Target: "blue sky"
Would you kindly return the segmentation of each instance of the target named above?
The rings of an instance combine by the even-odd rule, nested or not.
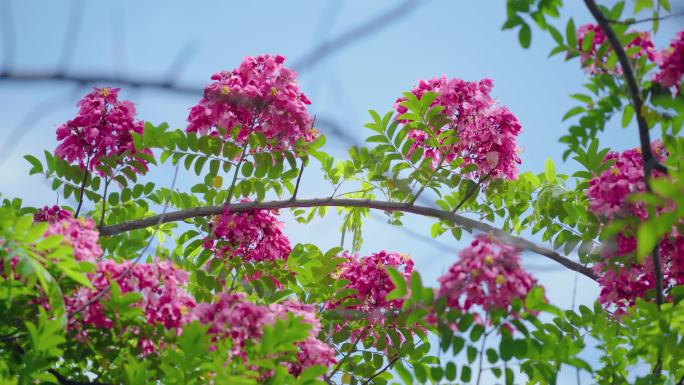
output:
[[[236,2],[138,1],[80,2],[81,18],[77,25],[69,21],[71,2],[0,0],[1,12],[11,12],[15,33],[15,53],[8,57],[7,41],[3,35],[2,63],[9,64],[9,71],[53,71],[63,67],[67,73],[167,79],[173,62],[180,60],[187,63],[174,79],[182,85],[202,86],[213,72],[236,67],[244,56],[276,52],[288,57],[286,64],[295,64],[313,48],[398,5],[400,1],[250,1]],[[326,57],[299,74],[302,89],[313,102],[311,112],[334,122],[359,143],[369,132],[362,126],[368,119],[367,110],[389,111],[394,100],[420,79],[443,75],[471,80],[488,77],[494,80],[493,94],[517,116],[524,127],[518,143],[523,149],[521,171],[542,171],[546,158],[555,159],[559,172],[572,172],[577,165],[560,160],[564,147],[557,141],[569,124],[560,122],[563,113],[574,105],[568,94],[580,91],[585,77],[576,60],[566,63],[558,56],[547,59],[553,40],[534,29],[531,49],[521,49],[515,32],[500,30],[505,18],[504,1],[422,1],[387,27]],[[46,82],[28,83],[1,81],[0,86],[0,139],[6,141],[15,130],[23,133],[21,140],[12,139],[1,170],[0,191],[6,197],[20,196],[32,206],[55,203],[55,194],[38,176],[27,177],[28,167],[20,156],[55,148],[54,128],[73,116],[76,102],[88,89],[67,84]],[[468,243],[468,236],[459,242],[444,237],[432,242],[414,238],[371,217],[364,231],[364,253],[383,248],[411,254],[427,281],[431,282],[455,260],[457,250]],[[184,127],[187,111],[200,97],[169,94],[158,90],[123,90],[122,94],[137,104],[140,118],[156,123],[166,121],[173,127]],[[560,306],[570,307],[574,276],[537,255],[525,253],[524,262],[549,290],[549,297]],[[294,241],[311,242],[312,228],[315,232],[315,242],[325,249],[339,243],[339,220],[333,216],[306,228],[286,220],[288,233]],[[622,130],[616,121],[602,137],[602,143],[621,150],[637,145],[635,127]],[[579,277],[578,303],[592,303],[598,290],[592,281]],[[577,25],[589,21],[589,14],[577,0],[565,7],[563,18],[574,17]],[[655,40],[658,47],[666,45],[678,27],[676,19],[663,23]],[[304,180],[303,196],[329,195],[330,190],[314,178]],[[404,223],[414,232],[428,236],[431,221],[420,218],[409,218]],[[328,133],[328,151],[342,157],[350,143]],[[164,168],[151,177],[159,184],[169,184],[172,175]],[[64,41],[70,26],[75,33],[65,56]]]

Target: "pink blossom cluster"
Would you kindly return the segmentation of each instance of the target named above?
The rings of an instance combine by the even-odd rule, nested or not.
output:
[[[130,160],[136,160],[146,167],[147,161],[143,158],[138,156],[132,140],[132,133],[143,134],[144,122],[135,120],[136,112],[135,104],[126,100],[122,101],[118,100],[119,88],[95,88],[78,102],[79,112],[75,118],[58,127],[57,132],[57,140],[61,142],[55,150],[55,155],[71,163],[77,162],[82,169],[94,170],[106,157],[121,156]],[[149,149],[141,151],[148,155],[153,155]]]
[[[607,73],[607,61],[610,50],[606,50],[602,56],[599,56],[599,48],[608,40],[599,25],[595,24],[584,24],[577,29],[577,40],[578,48],[581,52],[580,61],[584,67],[586,72],[590,74]],[[631,55],[631,59],[637,59],[645,55],[650,61],[656,60],[656,51],[649,32],[637,32],[635,37],[626,45],[627,50],[633,47],[640,47],[640,49]],[[586,52],[582,48],[585,38],[592,32],[595,34],[590,48]],[[621,74],[623,70],[617,65],[614,73]]]
[[[359,312],[367,315],[367,328],[353,328],[351,335],[352,341],[372,333],[378,342],[383,337],[388,347],[390,342],[387,334],[375,328],[391,327],[386,318],[386,313],[396,309],[400,309],[404,303],[404,298],[387,300],[387,295],[396,288],[387,271],[388,266],[400,272],[408,282],[413,271],[414,263],[408,256],[391,252],[381,251],[362,258],[345,252],[342,257],[346,259],[339,267],[336,277],[341,280],[348,280],[345,289],[354,289],[356,292],[338,300],[331,301],[326,304],[326,309]],[[345,324],[339,324],[336,329],[341,329]]]
[[[677,94],[680,90],[682,77],[684,73],[684,31],[679,31],[671,42],[669,47],[658,53],[656,61],[659,66],[659,71],[654,75],[654,80],[663,87],[672,90],[673,94]]]
[[[365,257],[360,258],[356,255],[345,253],[341,256],[347,260],[341,264],[337,275],[338,279],[349,281],[345,287],[356,290],[357,292],[337,301],[329,302],[326,306],[329,310],[339,307],[342,302],[352,299],[355,303],[346,308],[373,314],[393,308],[400,308],[404,302],[402,298],[387,300],[387,294],[396,288],[385,268],[390,267],[401,272],[408,282],[413,271],[414,263],[408,256],[383,250]]]
[[[80,218],[73,218],[71,213],[61,208],[57,205],[50,207],[46,206],[42,209],[37,210],[34,214],[34,220],[37,222],[49,222],[48,229],[44,236],[59,235],[63,236],[63,242],[73,249],[73,254],[76,260],[94,263],[99,260],[103,252],[99,244],[99,233],[92,219]]]
[[[516,299],[524,300],[529,292],[537,283],[535,279],[521,267],[518,252],[514,247],[500,243],[485,235],[478,235],[468,248],[463,249],[459,254],[460,259],[454,264],[449,269],[439,280],[440,285],[438,295],[447,299],[447,305],[452,308],[465,313],[473,312],[477,316],[474,306],[486,312],[494,310],[506,310],[510,312],[512,301]]]
[[[222,339],[230,339],[233,344],[230,356],[244,358],[246,354],[245,349],[249,345],[257,342],[263,334],[264,326],[274,324],[277,319],[282,319],[291,314],[310,326],[309,335],[305,340],[297,343],[298,350],[296,361],[283,363],[292,375],[298,375],[306,368],[315,365],[330,367],[336,362],[334,350],[328,345],[316,338],[322,328],[315,314],[315,309],[312,305],[308,305],[289,300],[267,306],[256,304],[247,300],[243,293],[222,293],[216,302],[198,304],[186,318],[187,322],[196,321],[210,325],[209,332],[213,335],[215,340]]]
[[[206,134],[219,135],[219,127],[227,131],[224,136],[228,136],[233,128],[239,127],[237,142],[245,142],[250,132],[261,132],[275,149],[290,148],[300,137],[309,142],[315,138],[316,132],[312,126],[313,120],[305,107],[312,103],[300,90],[296,80],[296,73],[283,65],[285,58],[280,55],[261,55],[255,57],[249,56],[245,57],[239,67],[229,72],[225,71],[214,74],[211,79],[215,81],[205,88],[203,97],[198,104],[191,109],[188,119],[187,132]]]
[[[51,207],[45,206],[41,209],[36,210],[34,213],[34,222],[48,222],[52,223],[66,219],[72,216],[71,212],[61,208],[59,205],[54,205]]]
[[[251,262],[286,260],[291,250],[290,242],[283,232],[283,223],[278,219],[276,210],[256,210],[240,213],[235,213],[226,208],[223,213],[213,218],[210,235],[205,238],[203,244],[205,248],[213,250],[216,257],[226,259],[238,257],[244,261]]]
[[[425,150],[424,157],[431,159],[434,167],[445,157],[444,161],[451,162],[457,158],[463,158],[465,165],[474,165],[478,168],[471,175],[476,178],[486,175],[495,178],[517,179],[517,166],[520,162],[516,140],[521,131],[521,126],[518,120],[506,107],[497,105],[495,100],[490,95],[493,84],[489,78],[474,82],[468,82],[457,78],[449,79],[443,77],[420,81],[411,91],[419,100],[427,92],[435,92],[439,95],[430,106],[443,106],[443,112],[449,119],[450,123],[432,133],[436,139],[444,130],[455,130],[459,138],[458,143],[441,148],[430,146],[425,143],[429,136],[427,132],[412,129],[407,136],[415,141],[410,150],[412,154],[419,146]],[[395,109],[401,115],[409,110],[401,104],[407,99],[403,97],[396,100]],[[401,119],[402,124],[407,122]]]
[[[184,289],[188,279],[188,273],[177,268],[169,261],[156,261],[152,263],[134,263],[130,261],[119,263],[112,260],[103,260],[97,263],[96,272],[88,275],[94,289],[81,287],[72,295],[65,297],[65,303],[70,314],[84,306],[86,307],[80,312],[80,325],[88,324],[98,328],[111,328],[113,324],[112,320],[105,315],[103,301],[110,296],[109,292],[101,299],[96,297],[113,282],[118,285],[122,293],[137,292],[142,298],[131,306],[141,309],[147,323],[154,325],[159,324],[168,329],[180,330],[187,312],[195,306],[195,301]]]
[[[616,236],[611,245],[603,248],[602,255],[604,259],[594,264],[593,269],[599,276],[600,291],[599,300],[604,306],[612,306],[620,313],[632,305],[637,298],[645,298],[650,290],[655,288],[655,277],[651,258],[646,258],[641,264],[636,262],[634,256],[637,246],[634,229],[628,226],[624,231]],[[586,193],[591,205],[592,211],[598,215],[600,220],[604,221],[631,215],[642,220],[647,219],[649,215],[644,203],[629,200],[630,195],[646,191],[644,176],[643,160],[639,149],[630,149],[620,153],[610,152],[604,159],[614,161],[612,166],[590,180]],[[684,283],[684,236],[674,227],[660,243],[658,247],[665,284],[669,286]],[[655,141],[651,146],[655,156],[662,161],[667,155],[661,144]],[[673,207],[664,207],[656,210],[657,215],[674,208]],[[656,172],[653,177],[664,176]]]

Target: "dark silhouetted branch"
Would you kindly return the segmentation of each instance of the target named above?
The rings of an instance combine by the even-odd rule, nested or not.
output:
[[[388,211],[397,211],[441,219],[455,224],[470,232],[477,231],[489,234],[501,241],[523,250],[527,250],[546,257],[566,267],[571,270],[576,271],[596,281],[596,276],[592,270],[548,248],[540,246],[528,240],[511,234],[486,223],[451,212],[424,206],[411,205],[401,202],[392,202],[362,199],[342,199],[324,198],[322,199],[283,200],[263,202],[239,202],[230,204],[230,211],[238,213],[259,209],[277,209],[323,207],[358,207]],[[166,213],[163,217],[158,215],[114,225],[99,228],[101,236],[110,236],[133,230],[154,226],[162,223],[180,221],[196,217],[216,215],[226,210],[224,205],[197,207],[190,209]]]

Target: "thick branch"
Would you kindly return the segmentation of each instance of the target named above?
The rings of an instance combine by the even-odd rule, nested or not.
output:
[[[618,59],[623,71],[623,76],[628,87],[631,101],[635,114],[638,125],[641,150],[644,166],[644,175],[648,192],[650,188],[649,182],[652,176],[653,169],[667,173],[667,169],[659,163],[652,152],[649,128],[642,111],[643,103],[642,95],[628,56],[624,48],[610,25],[610,21],[606,19],[594,0],[584,0],[586,5],[602,29]],[[652,253],[656,282],[655,281],[656,300],[659,307],[663,302],[663,276],[660,259],[658,255],[656,246]]]
[[[425,206],[409,205],[405,203],[358,199],[341,199],[326,198],[322,199],[283,200],[263,202],[251,202],[231,203],[230,211],[238,213],[258,209],[306,208],[315,207],[360,207],[388,211],[396,211],[437,218],[448,221],[457,225],[469,232],[477,231],[487,233],[492,235],[501,241],[524,250],[528,250],[551,259],[572,270],[580,273],[594,280],[597,278],[592,270],[548,248],[540,246],[528,240],[514,235],[483,222],[451,212]],[[100,235],[105,236],[110,236],[137,229],[141,229],[162,223],[180,221],[196,217],[216,215],[221,213],[226,207],[222,205],[214,206],[199,207],[167,213],[162,217],[158,215],[114,225],[100,227]]]

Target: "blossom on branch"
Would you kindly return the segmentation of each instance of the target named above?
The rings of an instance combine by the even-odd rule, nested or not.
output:
[[[620,314],[635,303],[636,298],[646,298],[655,287],[655,276],[652,258],[647,257],[640,264],[636,259],[637,242],[635,228],[629,223],[601,252],[602,259],[596,262],[592,268],[597,273],[600,287],[599,302],[608,307],[613,307]],[[606,221],[633,216],[642,221],[648,219],[649,213],[644,202],[631,200],[630,195],[646,192],[643,159],[639,148],[627,150],[621,153],[611,152],[605,156],[604,161],[614,161],[613,165],[591,179],[586,194],[589,199],[592,210],[598,217],[600,221]],[[684,283],[684,270],[682,266],[684,251],[684,237],[678,230],[676,225],[658,244],[658,254],[661,262],[665,288]],[[664,160],[667,155],[660,142],[654,142],[651,146],[654,154],[659,161]],[[672,204],[665,207],[658,207],[655,211],[658,216],[675,208]],[[662,173],[654,171],[653,178],[665,177]]]
[[[313,119],[306,108],[311,102],[300,90],[296,80],[296,73],[283,65],[285,58],[280,55],[260,55],[255,57],[249,56],[245,57],[239,67],[231,71],[224,71],[214,74],[211,78],[214,82],[205,88],[203,98],[190,111],[186,131],[195,133],[217,135],[228,138],[234,128],[238,128],[236,142],[243,143],[252,131],[263,134],[273,149],[290,149],[298,139],[303,139],[308,142],[316,138],[316,132],[312,126]]]
[[[505,310],[511,312],[511,306],[514,299],[524,300],[529,292],[537,283],[533,277],[521,267],[518,252],[514,247],[500,243],[485,235],[478,235],[468,248],[462,250],[459,255],[459,260],[449,268],[447,272],[438,279],[440,284],[438,295],[447,299],[447,307],[466,313],[474,312],[478,309],[487,312],[495,310]]]
[[[450,79],[443,77],[420,81],[411,91],[419,101],[426,92],[435,92],[439,95],[430,105],[443,107],[442,113],[449,119],[449,123],[433,133],[436,138],[446,130],[454,130],[460,140],[456,143],[440,148],[429,146],[424,141],[429,137],[424,131],[412,130],[407,134],[414,142],[412,151],[419,147],[425,148],[424,157],[429,158],[436,164],[444,157],[447,163],[462,157],[464,166],[473,165],[477,168],[470,176],[477,178],[487,175],[494,178],[517,179],[517,166],[521,161],[518,155],[519,150],[515,140],[522,130],[518,120],[506,107],[498,105],[490,95],[493,84],[492,80],[484,79],[473,83],[456,78]],[[407,99],[403,97],[396,100],[395,109],[400,116],[409,110],[402,104]],[[408,122],[400,119],[400,123]]]
[[[681,81],[684,74],[684,31],[679,31],[671,42],[669,47],[658,53],[656,58],[656,62],[659,66],[659,72],[654,75],[654,81],[658,83],[664,88],[670,89],[674,94],[678,94],[681,86]]]
[[[609,47],[601,49],[604,44],[608,44],[607,38],[599,25],[588,23],[580,26],[577,30],[577,49],[581,52],[580,61],[586,72],[592,75],[611,72],[617,75],[622,74],[622,69],[617,63],[614,69],[608,69],[608,60],[611,50]],[[628,52],[631,52],[630,58],[634,60],[644,56],[651,61],[656,61],[656,51],[649,32],[641,31],[639,32],[629,32],[635,35],[632,39],[625,47]],[[590,43],[585,39],[591,39]],[[631,49],[634,47],[638,47],[638,49]]]
[[[255,262],[281,260],[286,260],[291,251],[290,242],[283,232],[283,223],[278,219],[276,210],[254,210],[241,213],[233,213],[228,206],[222,214],[215,216],[212,221],[211,232],[204,240],[203,244],[205,248],[212,250],[217,258],[228,259],[238,257],[247,262]]]
[[[246,358],[246,349],[249,345],[258,343],[266,325],[273,325],[277,319],[283,319],[291,315],[300,318],[301,322],[310,326],[306,340],[295,343],[298,349],[295,360],[285,361],[281,363],[287,367],[290,373],[296,376],[308,367],[316,365],[322,365],[329,368],[335,363],[335,352],[330,346],[316,338],[321,330],[320,321],[316,318],[314,306],[305,304],[290,300],[266,306],[253,303],[247,299],[243,293],[221,293],[216,302],[198,304],[186,318],[186,322],[196,321],[209,325],[209,331],[214,341],[222,339],[229,339],[232,343],[231,358]]]
[[[60,208],[57,204],[51,207],[46,206],[42,209],[37,210],[34,214],[34,221],[39,222],[49,222],[48,229],[44,235],[46,236],[57,235],[62,235],[64,239],[63,242],[73,249],[73,254],[76,260],[95,263],[101,257],[103,252],[99,243],[99,233],[92,219],[80,218],[73,218],[70,212]]]
[[[151,150],[147,149],[140,151],[135,150],[132,133],[142,134],[144,129],[144,121],[135,120],[136,112],[135,104],[126,100],[122,101],[118,100],[119,88],[95,88],[78,102],[79,111],[77,116],[57,128],[57,139],[60,143],[55,150],[55,155],[70,163],[78,163],[81,169],[92,171],[102,164],[105,158],[113,157],[118,158],[116,166],[129,161],[135,161],[139,163],[140,167],[130,167],[135,172],[140,172],[140,168],[147,169],[147,157],[152,156]]]

